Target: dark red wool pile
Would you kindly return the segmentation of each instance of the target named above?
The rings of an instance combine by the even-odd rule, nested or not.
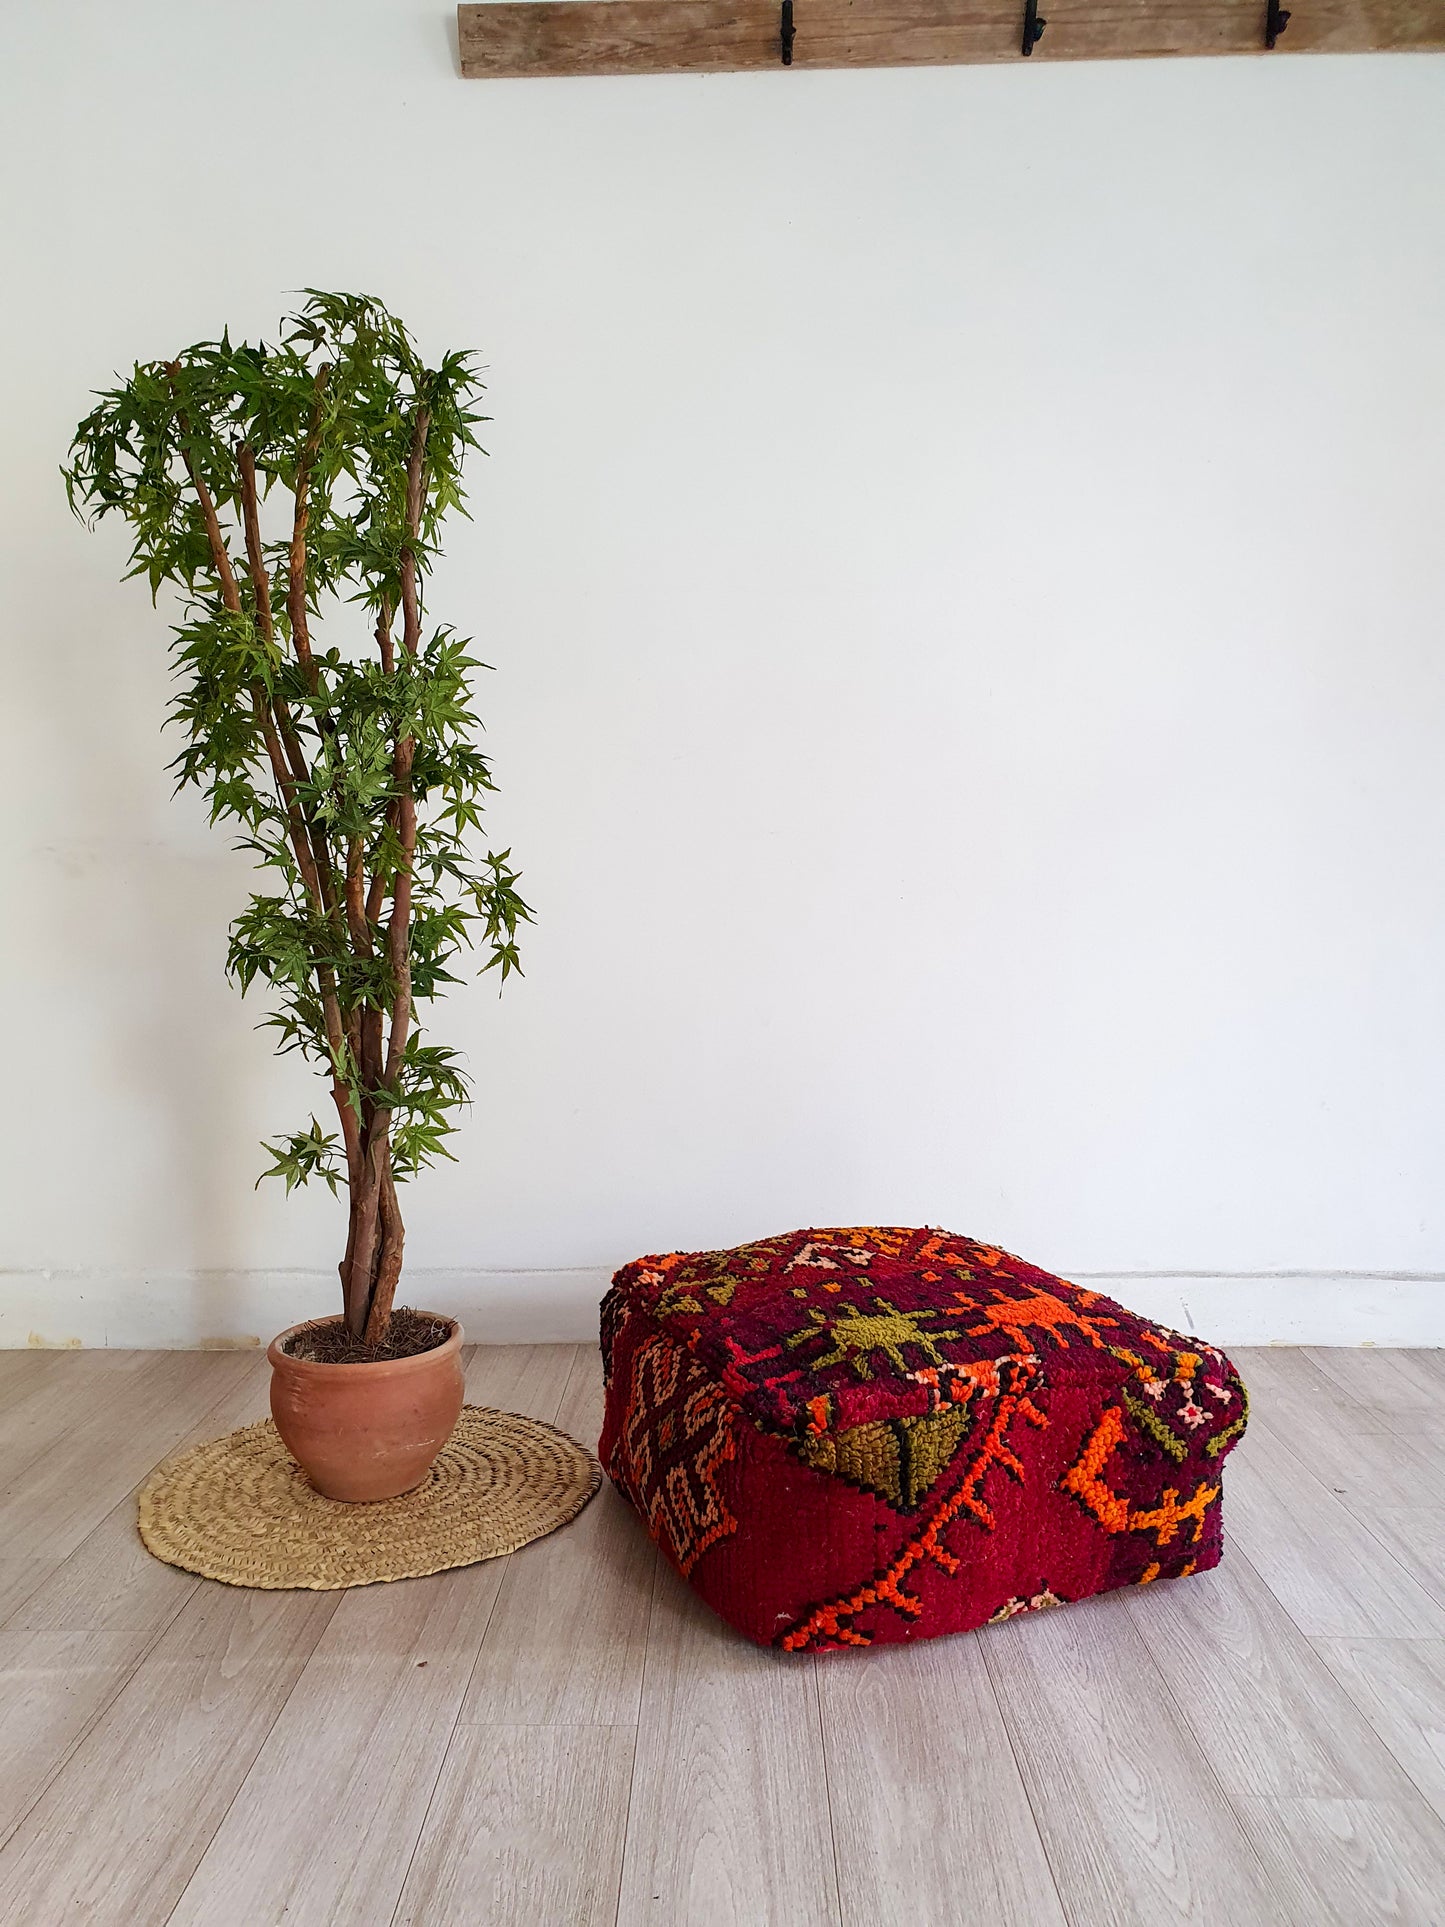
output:
[[[647,1257],[618,1271],[602,1308],[607,1401],[599,1456],[677,1570],[724,1619],[755,1641],[797,1651],[928,1637],[1217,1564],[1221,1553],[1221,1462],[1246,1425],[1245,1388],[1225,1355],[988,1246],[938,1230],[867,1228],[802,1231],[724,1251]]]

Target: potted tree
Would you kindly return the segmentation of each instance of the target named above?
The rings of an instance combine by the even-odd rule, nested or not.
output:
[[[348,1217],[339,1315],[285,1331],[271,1344],[273,1413],[286,1444],[322,1491],[341,1500],[390,1497],[418,1483],[453,1429],[461,1404],[460,1326],[449,1318],[393,1308],[404,1252],[398,1185],[444,1154],[469,1083],[455,1052],[424,1037],[416,1013],[453,978],[451,966],[476,938],[502,982],[518,967],[517,925],[530,917],[507,851],[474,859],[467,849],[493,781],[479,748],[467,642],[423,620],[423,589],[446,512],[462,506],[461,465],[474,436],[481,385],[465,352],[426,367],[404,326],[373,298],[312,292],[271,346],[212,341],[137,367],[78,427],[64,474],[73,510],[92,522],[116,512],[131,525],[131,572],[179,594],[182,619],[173,627],[177,787],[201,790],[213,821],[232,823],[263,875],[231,930],[227,970],[242,992],[264,983],[279,1052],[299,1051],[329,1082],[336,1128],[317,1122],[264,1146],[287,1190],[314,1180],[347,1187]]]

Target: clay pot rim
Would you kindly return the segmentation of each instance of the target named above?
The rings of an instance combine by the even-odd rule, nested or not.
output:
[[[440,1344],[425,1351],[398,1358],[360,1361],[328,1361],[299,1358],[283,1350],[285,1342],[296,1334],[323,1326],[333,1326],[340,1321],[336,1314],[301,1322],[284,1330],[273,1339],[267,1349],[267,1357],[273,1368],[305,1375],[312,1374],[329,1379],[344,1375],[364,1376],[391,1375],[425,1369],[429,1364],[457,1355],[463,1342],[463,1329],[459,1320],[450,1315],[423,1311],[422,1315],[446,1321],[451,1325],[450,1333]]]

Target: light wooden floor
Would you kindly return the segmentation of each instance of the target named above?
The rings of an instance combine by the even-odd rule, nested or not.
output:
[[[1226,1472],[1227,1561],[1217,1572],[909,1648],[791,1658],[751,1649],[720,1626],[664,1567],[608,1487],[575,1525],[517,1555],[450,1575],[340,1594],[250,1593],[191,1579],[148,1558],[134,1534],[134,1487],[164,1452],[244,1423],[265,1410],[265,1362],[252,1354],[0,1353],[0,1923],[225,1927],[592,1923],[1097,1927],[1107,1924],[1445,1923],[1445,1353],[1272,1351],[1236,1354],[1255,1397],[1255,1421]],[[590,1347],[478,1348],[469,1355],[468,1395],[596,1436],[601,1379]]]

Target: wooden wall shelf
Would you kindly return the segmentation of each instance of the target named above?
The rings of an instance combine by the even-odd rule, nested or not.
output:
[[[759,69],[873,67],[1000,62],[1024,57],[1026,0],[791,0],[786,9],[781,0],[506,0],[501,4],[461,4],[458,13],[462,74],[474,78],[721,72]],[[1276,0],[1034,0],[1043,29],[1032,55],[1041,61],[1234,54],[1273,51],[1283,53],[1445,49],[1445,0],[1295,0],[1283,15]],[[789,23],[794,34],[784,61]]]

